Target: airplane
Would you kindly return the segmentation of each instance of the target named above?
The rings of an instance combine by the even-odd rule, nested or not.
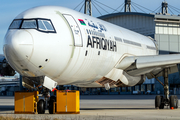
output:
[[[74,85],[80,87],[105,87],[107,90],[114,87],[125,87],[138,85],[143,83],[147,77],[148,79],[155,78],[160,82],[158,78],[160,76],[164,76],[164,96],[157,95],[155,99],[155,107],[161,109],[167,106],[178,108],[178,97],[173,95],[169,97],[168,74],[178,72],[178,63],[180,63],[180,54],[163,55],[159,55],[156,41],[151,38],[110,23],[78,12],[67,8],[56,6],[41,6],[39,7],[31,8],[19,14],[12,22],[5,36],[3,50],[6,59],[12,68],[23,76],[23,85],[28,88],[34,88],[34,86],[43,85],[44,91],[44,98],[49,90],[53,91],[57,85]],[[38,105],[43,107],[38,108],[38,113],[44,114],[44,100],[39,100]],[[54,96],[50,97],[50,101],[53,102]]]

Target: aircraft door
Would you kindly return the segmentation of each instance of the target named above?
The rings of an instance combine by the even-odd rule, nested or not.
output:
[[[73,34],[74,38],[74,45],[80,47],[84,46],[83,45],[82,42],[82,38],[80,29],[78,25],[74,19],[71,15],[63,15],[66,19],[68,22]]]

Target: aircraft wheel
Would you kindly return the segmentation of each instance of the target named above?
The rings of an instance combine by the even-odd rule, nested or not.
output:
[[[37,104],[37,108],[38,114],[44,114],[45,112],[45,102],[42,98],[41,100],[39,100]]]
[[[175,96],[173,95],[171,96],[170,97],[170,108],[176,108],[177,105],[176,102],[177,104]]]
[[[159,109],[164,109],[164,98],[165,97],[161,96],[161,103],[159,107]]]
[[[159,95],[157,95],[155,99],[155,108],[158,109],[160,108],[161,104],[161,96]]]
[[[176,94],[175,96],[175,100],[176,102],[175,109],[178,109],[178,98]]]
[[[54,106],[54,102],[56,102],[56,97],[55,96],[51,96],[50,100],[49,101],[49,114],[53,114]],[[55,113],[56,111],[56,105],[55,107]]]
[[[56,97],[55,96],[51,96],[50,99],[50,100],[54,99],[56,102]]]

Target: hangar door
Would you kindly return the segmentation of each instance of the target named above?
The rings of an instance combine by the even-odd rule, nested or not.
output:
[[[80,29],[78,25],[74,19],[71,15],[63,15],[66,19],[68,21],[69,25],[71,28],[74,38],[74,45],[77,46],[82,47],[83,46],[82,42],[82,38]]]

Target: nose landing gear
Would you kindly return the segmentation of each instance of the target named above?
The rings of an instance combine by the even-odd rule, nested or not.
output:
[[[48,109],[48,102],[47,102],[50,96],[49,90],[46,88],[44,89],[43,90],[43,91],[41,95],[43,98],[44,96],[44,99],[40,99],[37,103],[37,110],[38,114],[44,114],[46,109],[47,107]]]
[[[38,114],[44,114],[45,112],[45,101],[42,99],[38,101],[37,106],[37,110]]]
[[[164,106],[170,106],[170,109],[177,109],[178,107],[178,97],[175,95],[171,95],[169,98],[169,93],[168,78],[168,68],[166,68],[161,72],[163,72],[164,82],[164,84],[154,75],[152,73],[150,74],[154,76],[152,77],[156,77],[154,78],[161,83],[164,87],[164,96],[157,95],[155,99],[155,108],[158,109],[164,109]]]
[[[53,112],[55,110],[56,113],[56,106],[54,106],[54,103],[56,102],[56,97],[55,96],[51,96],[49,101],[49,114],[53,114],[54,112]],[[55,108],[54,108],[55,107]]]

